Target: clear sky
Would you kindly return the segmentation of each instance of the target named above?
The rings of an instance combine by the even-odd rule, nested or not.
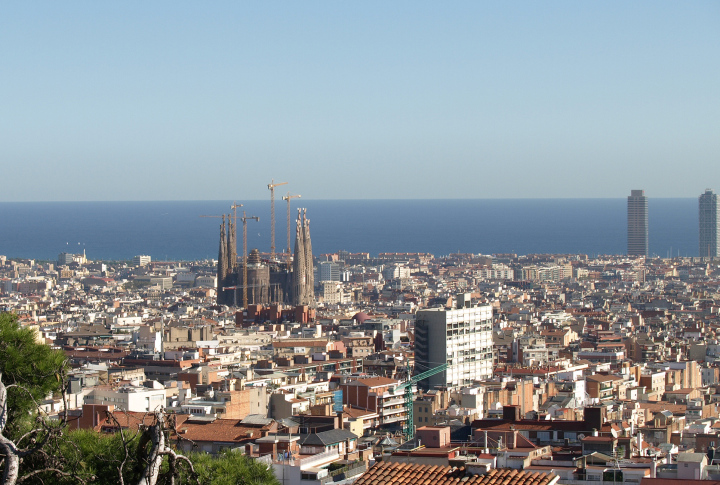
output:
[[[720,191],[720,2],[716,1],[524,1],[360,1],[60,1],[0,2],[0,200],[106,200],[265,199],[270,178],[290,184],[279,189],[314,199],[384,198],[623,197],[640,187],[651,197],[696,197],[708,186]]]

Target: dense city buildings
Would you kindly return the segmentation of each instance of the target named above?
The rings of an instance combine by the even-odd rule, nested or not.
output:
[[[182,436],[168,436],[179,449],[193,449],[216,455],[229,448],[268,465],[288,485],[348,484],[380,462],[387,480],[431,465],[436,472],[480,482],[491,476],[526,478],[561,485],[670,485],[652,480],[719,479],[720,471],[714,451],[720,440],[720,259],[703,257],[670,258],[565,254],[499,254],[347,253],[312,255],[307,218],[299,214],[294,255],[290,264],[251,249],[247,260],[248,305],[242,303],[243,262],[236,255],[234,267],[229,260],[228,231],[235,232],[231,220],[222,225],[218,260],[188,262],[150,261],[142,267],[131,262],[91,261],[84,255],[67,255],[50,262],[0,258],[0,310],[16,313],[22,326],[35,330],[38,339],[64,352],[72,369],[66,396],[50,396],[39,404],[50,417],[69,413],[73,428],[115,433],[114,415],[139,420],[160,407],[172,413]],[[274,275],[282,270],[297,288],[298,304],[276,297]],[[218,301],[219,276],[239,288],[230,302]],[[372,482],[378,471],[362,479]]]
[[[630,256],[648,256],[648,202],[643,190],[632,190],[630,195],[627,200],[627,232],[628,236],[627,247],[627,254]]]
[[[718,251],[718,242],[720,234],[720,212],[718,212],[718,196],[710,189],[706,189],[705,193],[699,196],[699,255],[702,257],[715,257],[720,255]]]

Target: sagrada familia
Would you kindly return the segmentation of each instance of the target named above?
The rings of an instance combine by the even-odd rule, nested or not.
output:
[[[236,234],[236,223],[230,215],[223,217],[220,229],[220,239],[217,270],[217,305],[243,306],[243,287],[247,287],[248,305],[266,305],[274,303],[314,306],[314,269],[309,221],[306,215],[306,209],[298,209],[294,254],[292,265],[285,261],[274,261],[262,260],[257,249],[252,249],[247,258],[247,271],[243,267],[243,261],[238,262]],[[244,280],[244,274],[247,274],[247,285]]]

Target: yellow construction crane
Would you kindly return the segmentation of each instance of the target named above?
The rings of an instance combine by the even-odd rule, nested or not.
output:
[[[268,184],[268,188],[271,194],[271,240],[270,257],[270,261],[273,261],[275,256],[275,220],[274,197],[274,191],[275,187],[285,185],[288,183],[286,182],[278,183],[274,183],[274,179],[270,182],[272,183]]]
[[[248,297],[247,290],[248,286],[247,281],[247,263],[248,259],[247,250],[247,221],[252,220],[259,221],[259,217],[253,216],[247,217],[245,211],[243,211],[243,215],[241,219],[243,226],[243,294],[243,308],[247,309],[248,301]]]
[[[291,240],[291,199],[296,198],[300,198],[302,195],[291,195],[288,191],[287,195],[282,197],[282,200],[287,200],[287,264],[289,268],[290,263],[291,253],[291,246],[290,248]]]

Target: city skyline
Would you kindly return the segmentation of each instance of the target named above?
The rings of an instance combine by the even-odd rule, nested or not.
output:
[[[388,4],[282,3],[278,5],[220,2],[209,6],[159,2],[151,4],[40,3],[3,5],[0,60],[3,64],[0,127],[4,178],[11,181],[0,196],[1,201],[265,199],[270,179],[288,181],[293,191],[315,199],[391,198],[622,197],[632,185],[666,197],[694,197],[709,181],[720,177],[717,115],[720,104],[720,66],[709,61],[720,38],[718,3],[637,2],[632,4],[482,4],[459,2],[448,5],[398,3]],[[683,178],[670,176],[682,167]]]

